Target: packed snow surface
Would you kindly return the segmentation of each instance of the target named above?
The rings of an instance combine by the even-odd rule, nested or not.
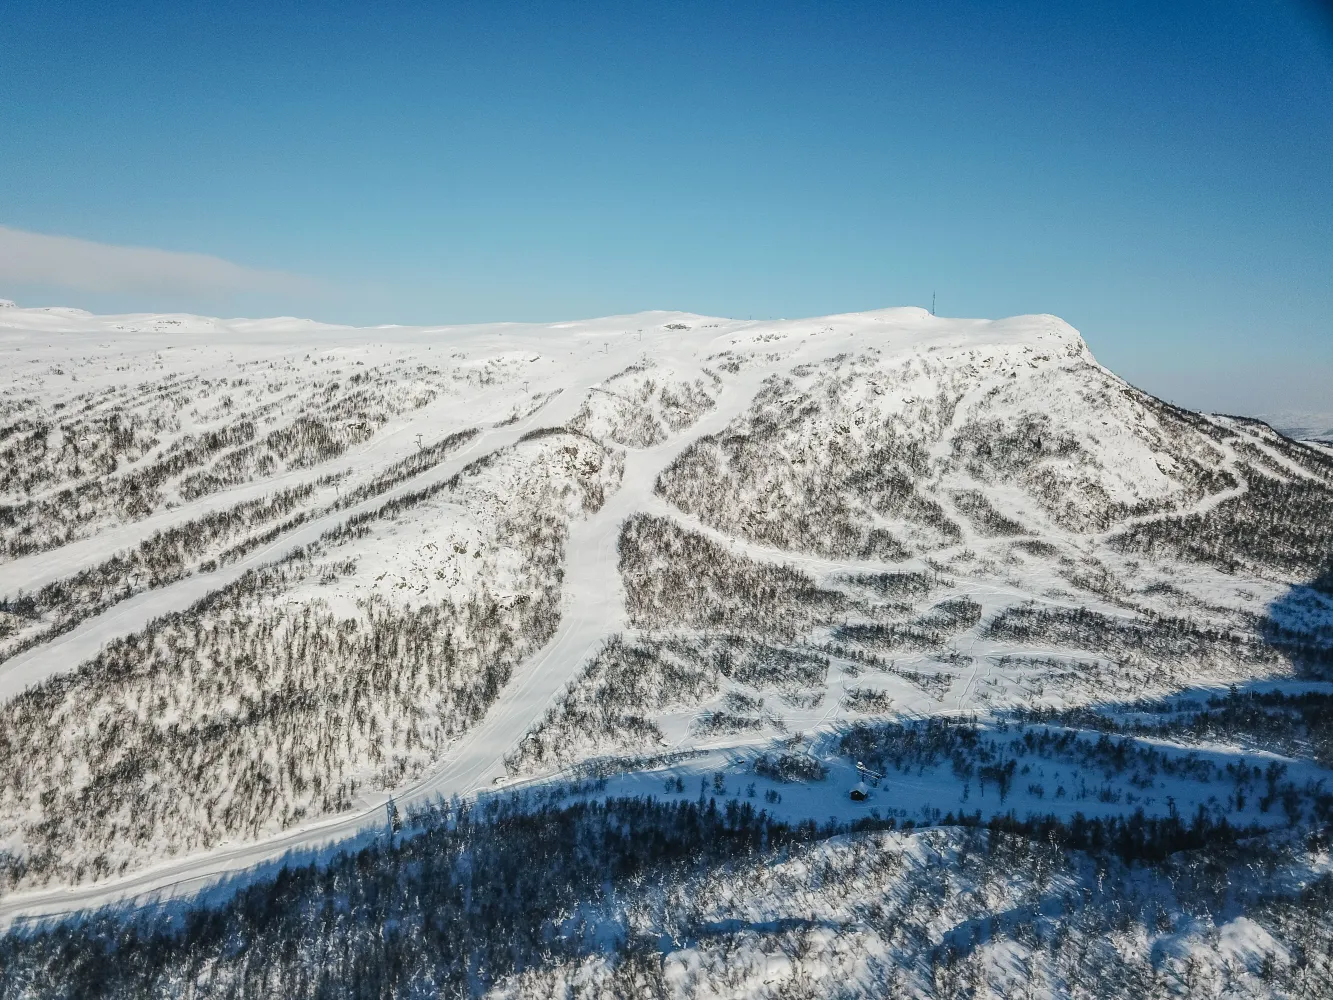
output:
[[[393,812],[515,783],[534,787],[594,770],[623,792],[711,782],[797,818],[1017,810],[1089,815],[1217,808],[1226,765],[1247,747],[1160,733],[1141,770],[1108,779],[1092,751],[1054,750],[1017,779],[984,754],[971,763],[924,757],[902,772],[857,769],[847,747],[891,748],[866,736],[876,725],[971,720],[1005,746],[1011,714],[1121,705],[1191,689],[1202,699],[1259,681],[1277,691],[1324,690],[1307,664],[1333,641],[1329,564],[1333,458],[1251,421],[1179,411],[1131,387],[1097,364],[1076,331],[1052,315],[959,321],[910,307],[795,321],[755,322],[656,312],[561,324],[350,328],[294,319],[221,320],[185,315],[95,316],[78,310],[10,308],[0,313],[0,356],[7,370],[0,424],[0,918],[52,913],[157,891],[183,891],[292,853],[377,835]],[[1329,762],[1248,747],[1252,763],[1280,762],[1291,786],[1320,781]],[[1224,807],[1232,822],[1269,824],[1276,814],[1234,791]],[[803,759],[822,777],[796,786],[780,770]],[[857,806],[844,790],[869,777],[870,798]],[[1245,925],[1225,929],[1244,950]]]

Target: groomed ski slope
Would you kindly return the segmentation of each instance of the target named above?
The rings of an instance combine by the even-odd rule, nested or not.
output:
[[[613,636],[632,633],[616,551],[623,523],[636,512],[662,516],[757,562],[790,565],[822,580],[850,572],[925,571],[925,561],[846,560],[769,547],[720,531],[654,493],[658,477],[695,442],[722,431],[752,406],[770,378],[874,349],[887,359],[1026,351],[1039,358],[1080,358],[1095,366],[1076,332],[1052,316],[1021,317],[999,321],[940,319],[916,308],[795,321],[745,322],[674,313],[649,313],[569,324],[353,329],[289,320],[229,322],[188,317],[97,317],[71,310],[0,310],[0,357],[12,352],[17,378],[13,394],[53,404],[71,396],[70,373],[77,373],[80,389],[111,386],[170,367],[186,375],[222,365],[315,355],[377,359],[449,354],[478,365],[499,356],[515,367],[493,388],[453,398],[444,394],[415,412],[391,418],[380,432],[327,463],[356,477],[408,456],[426,439],[474,427],[480,432],[442,462],[354,506],[333,510],[328,486],[311,501],[315,516],[239,560],[126,599],[64,634],[0,664],[0,701],[73,669],[114,639],[132,633],[312,541],[349,518],[428,485],[446,482],[478,459],[514,445],[534,429],[565,426],[606,381],[649,358],[655,370],[689,378],[731,362],[711,407],[694,423],[651,447],[625,447],[623,479],[598,510],[572,522],[566,544],[560,622],[552,639],[519,667],[486,713],[417,780],[400,789],[362,794],[350,812],[303,822],[278,834],[165,860],[98,882],[14,892],[0,899],[0,924],[161,894],[188,893],[279,859],[381,834],[388,798],[401,809],[488,789],[509,773],[504,758],[539,724],[593,655]],[[246,500],[325,470],[320,468],[244,483],[41,552],[0,563],[0,592],[31,591],[105,560],[162,528]],[[876,680],[894,699],[896,713],[918,716],[976,711],[979,685],[994,684],[992,665],[1005,647],[973,633],[958,640],[970,663],[943,698],[933,698],[889,675]],[[953,569],[958,592],[981,604],[985,616],[1066,581],[1048,568],[1034,567],[1031,576],[1010,583]],[[692,735],[688,717],[663,720],[670,748],[756,748],[773,738],[771,733],[743,734],[721,742]],[[812,734],[847,718],[836,697],[825,704],[788,713],[789,725]],[[1173,512],[1206,511],[1245,492],[1244,479]],[[961,541],[932,555],[941,564],[987,542],[966,526]],[[1043,525],[1044,536],[1076,548],[1114,532],[1088,535]],[[857,674],[836,662],[828,690],[843,692]],[[1281,588],[1258,584],[1252,596],[1256,604],[1272,600]],[[539,391],[549,395],[534,411],[507,423]],[[955,407],[958,415],[993,389],[989,382]],[[1116,606],[1089,596],[1082,605],[1118,615]],[[1031,655],[1063,655],[1059,647],[1033,647]],[[1142,514],[1117,526],[1153,520],[1161,514]],[[1223,445],[1230,466],[1238,461],[1235,450]]]
[[[392,795],[395,804],[404,811],[417,804],[475,793],[506,774],[502,759],[517,737],[538,720],[592,651],[623,625],[623,598],[605,583],[616,579],[617,542],[621,520],[649,499],[655,475],[689,442],[673,441],[665,445],[633,454],[627,462],[625,486],[596,514],[576,525],[570,537],[562,621],[555,638],[512,679],[481,725],[469,732],[428,777]],[[307,851],[335,841],[350,840],[369,829],[377,834],[384,828],[385,805],[390,796],[384,793],[366,797],[355,812],[291,830],[276,838],[255,844],[231,846],[207,854],[181,859],[106,883],[11,896],[0,901],[0,921],[7,923],[19,916],[34,917],[105,905],[118,900],[156,891],[190,892],[217,879],[289,854]],[[715,411],[698,424],[700,434],[720,429],[749,398],[742,392],[725,394]],[[172,606],[165,600],[143,620]],[[117,628],[133,627],[113,618]]]
[[[286,320],[234,324],[191,317],[95,317],[72,310],[8,310],[0,315],[0,347],[22,355],[32,368],[68,366],[82,352],[104,351],[108,357],[136,359],[147,369],[166,351],[262,358],[305,351],[421,350],[429,346],[468,356],[517,351],[547,357],[576,382],[532,416],[507,427],[490,427],[442,465],[354,508],[329,513],[225,569],[140,594],[51,642],[0,665],[0,699],[73,667],[114,638],[133,632],[163,614],[183,609],[252,568],[310,541],[356,512],[378,506],[394,495],[447,479],[475,458],[512,444],[535,426],[559,426],[574,413],[588,390],[647,355],[663,369],[694,371],[708,355],[735,345],[783,341],[766,362],[748,365],[727,382],[714,409],[688,431],[653,449],[628,449],[623,483],[601,511],[572,526],[561,624],[555,638],[512,679],[484,720],[439,762],[431,774],[392,796],[403,810],[418,802],[476,792],[504,773],[502,757],[537,720],[604,638],[626,627],[616,567],[616,543],[623,518],[638,510],[654,510],[653,486],[658,473],[694,440],[720,430],[749,405],[766,378],[802,360],[818,361],[868,344],[921,350],[930,345],[955,346],[970,339],[1081,346],[1076,334],[1050,316],[1001,322],[940,320],[917,308],[785,323],[742,322],[676,314],[645,314],[574,324],[456,328],[340,328]],[[11,894],[0,901],[0,920],[92,907],[167,887],[184,891],[271,859],[346,838],[382,823],[387,792],[366,797],[354,812],[303,825],[258,843],[231,845],[91,885]],[[67,546],[74,551],[62,562],[45,553],[0,565],[0,587],[33,589],[78,565],[101,561],[166,520],[165,516]],[[357,463],[385,462],[409,445],[416,423],[397,434],[403,441],[379,440],[354,459]],[[256,485],[210,497],[205,507],[215,509],[255,494]],[[439,430],[468,425],[457,409],[432,416]],[[82,380],[115,384],[114,372],[80,370]],[[198,512],[183,506],[168,515],[177,522]],[[43,388],[56,376],[33,377]]]
[[[224,321],[181,316],[100,317],[69,309],[32,310],[12,308],[0,312],[0,350],[21,354],[30,366],[56,368],[93,346],[116,358],[152,359],[187,346],[179,341],[200,330],[194,352],[235,356],[251,350],[257,359],[309,350],[340,352],[406,345],[419,350],[428,345],[480,356],[518,350],[551,355],[562,369],[551,382],[572,374],[577,382],[527,419],[506,427],[482,426],[481,434],[444,463],[354,507],[325,514],[225,568],[134,597],[44,645],[0,664],[0,701],[83,661],[112,639],[135,631],[163,614],[182,610],[250,570],[312,540],[352,515],[377,508],[391,498],[448,479],[479,456],[510,446],[534,427],[559,426],[576,412],[588,389],[647,356],[664,368],[697,369],[701,359],[732,344],[811,338],[794,354],[784,351],[767,364],[749,365],[728,386],[724,423],[705,431],[693,427],[662,463],[636,476],[627,468],[624,487],[642,499],[629,513],[656,505],[651,488],[658,472],[691,441],[720,429],[750,403],[764,379],[798,362],[840,355],[871,342],[880,347],[899,341],[912,351],[964,346],[971,337],[988,344],[1006,341],[1048,346],[1050,338],[1083,347],[1076,333],[1052,316],[1022,317],[1004,322],[941,320],[913,307],[781,323],[715,320],[688,314],[646,314],[540,327],[507,324],[478,328],[345,328],[294,320]],[[106,559],[162,528],[285,486],[284,476],[223,492],[60,548],[0,563],[0,594],[31,591]],[[410,452],[413,434],[469,427],[466,411],[453,406],[378,438],[349,459],[368,468]],[[82,392],[90,381],[117,382],[105,372],[82,373]],[[20,384],[16,392],[49,387],[50,376],[32,375],[35,386]],[[667,325],[690,324],[690,331],[665,330]],[[385,341],[365,346],[370,337]],[[212,346],[223,337],[226,348]]]
[[[501,759],[517,735],[538,719],[593,648],[620,626],[624,608],[614,588],[617,537],[621,520],[648,500],[656,475],[693,438],[688,438],[629,455],[623,486],[600,512],[575,525],[570,539],[562,623],[555,638],[515,676],[482,725],[467,735],[430,776],[394,796],[401,806],[473,792],[504,772]],[[642,316],[583,325],[568,339],[583,385],[561,394],[553,404],[513,426],[488,428],[449,461],[386,494],[313,521],[222,571],[190,577],[170,587],[141,594],[54,641],[0,665],[0,698],[8,697],[82,661],[111,639],[137,630],[158,616],[181,609],[286,551],[313,541],[331,526],[402,493],[448,479],[476,457],[513,444],[534,426],[559,425],[572,416],[588,386],[596,385],[642,354],[642,339],[620,331],[618,340],[593,341],[613,328],[645,322]],[[206,855],[183,859],[104,884],[9,896],[0,903],[0,920],[99,905],[166,886],[186,890],[215,878],[291,852],[349,837],[381,821],[387,793],[369,797],[356,812],[299,828],[260,844],[231,846]],[[547,339],[557,335],[554,330],[516,331],[507,326],[468,336],[440,330],[437,335],[454,350],[513,349],[516,343],[549,350]],[[717,408],[693,429],[697,435],[719,430],[748,403],[763,374],[754,371],[724,393]],[[44,580],[37,566],[50,560],[35,556],[3,567],[5,583],[33,587],[56,577],[66,566],[49,569]],[[88,564],[110,556],[126,541],[123,533],[80,547],[79,560]],[[327,329],[305,339],[312,345],[336,337],[359,343],[365,332]],[[681,349],[679,362],[690,367],[696,351]],[[409,330],[393,332],[412,340],[430,333]],[[239,498],[226,494],[209,505],[218,508]],[[677,322],[695,317],[671,315],[661,319]]]

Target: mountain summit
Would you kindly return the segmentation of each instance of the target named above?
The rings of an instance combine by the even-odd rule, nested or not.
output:
[[[520,786],[519,796],[650,796],[655,808],[706,794],[785,822],[1005,822],[1171,823],[1194,816],[1196,830],[1266,828],[1278,820],[1309,830],[1330,818],[1321,782],[1333,759],[1320,726],[1214,729],[1207,698],[1267,692],[1248,717],[1303,718],[1296,696],[1322,697],[1333,655],[1333,451],[1292,441],[1256,420],[1180,410],[1132,387],[1097,363],[1076,331],[1054,316],[954,321],[913,308],[767,323],[658,312],[550,325],[351,329],[292,320],[242,321],[9,308],[0,317],[9,370],[0,445],[0,915],[50,914],[255,869],[293,850],[361,842],[447,801]],[[1289,775],[1254,780],[1242,754],[1281,755]],[[1013,725],[1042,727],[1023,750],[1007,742]],[[1089,748],[1120,732],[1119,751]]]

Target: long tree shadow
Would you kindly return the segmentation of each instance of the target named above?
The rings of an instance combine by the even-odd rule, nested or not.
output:
[[[845,833],[909,826],[871,811],[914,781],[926,797],[909,827],[948,825],[1135,866],[1160,864],[1181,851],[1235,851],[1239,844],[1327,836],[1333,802],[1322,781],[1333,776],[1333,580],[1327,575],[1284,593],[1257,628],[1293,671],[1225,688],[1192,686],[1160,698],[1043,712],[1017,712],[988,724],[956,719],[880,722],[846,729],[822,745],[848,769],[858,762],[885,775],[860,816],[824,826],[776,820],[736,793],[729,801],[536,797],[515,793],[492,794],[475,803],[442,805],[411,818],[399,837],[386,830],[286,856],[190,895],[140,900],[72,917],[27,923],[0,941],[0,995],[20,995],[23,979],[41,970],[69,996],[139,995],[229,968],[236,992],[256,992],[280,969],[294,995],[476,994],[512,972],[601,952],[662,955],[674,942],[639,937],[618,897],[686,890],[694,877],[752,870],[794,846]],[[1053,898],[960,922],[944,943],[964,955],[998,928],[1064,910]],[[805,927],[833,929],[824,919],[703,921],[681,940]],[[1240,904],[1224,884],[1210,903],[1219,913]],[[829,798],[846,798],[830,781]]]
[[[1268,619],[1260,625],[1261,634],[1266,642],[1291,660],[1293,668],[1299,676],[1319,680],[1333,680],[1333,567],[1306,584],[1292,586],[1268,606]]]

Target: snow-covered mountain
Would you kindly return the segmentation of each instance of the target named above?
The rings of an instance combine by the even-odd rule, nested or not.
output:
[[[1333,439],[1333,413],[1301,411],[1279,411],[1268,413],[1260,413],[1255,415],[1288,437],[1297,440],[1326,444]]]
[[[260,882],[283,855],[366,844],[415,815],[417,851],[459,825],[431,804],[478,796],[524,815],[623,796],[677,810],[698,798],[768,811],[765,822],[877,831],[784,854],[770,874],[692,875],[710,887],[690,916],[665,897],[629,894],[594,920],[662,939],[663,990],[735,978],[731,995],[767,995],[817,968],[879,989],[859,953],[895,970],[902,990],[949,996],[920,966],[971,935],[962,963],[999,991],[1006,963],[1035,968],[1037,947],[998,919],[1092,884],[1109,900],[1094,843],[1067,831],[1132,822],[1146,852],[1280,839],[1290,884],[1312,885],[1326,864],[1333,754],[1333,451],[1290,440],[1259,421],[1182,411],[1136,389],[1098,365],[1075,330],[1053,316],[953,321],[914,308],[770,323],[657,312],[554,325],[350,329],[298,320],[235,321],[6,308],[0,315],[0,352],[7,369],[0,436],[0,914],[7,920],[188,889],[240,873]],[[1121,957],[1172,969],[1171,951],[1258,994],[1299,966],[1287,926],[1252,906],[1191,930],[1173,919],[1125,927]],[[813,965],[765,960],[792,915],[784,879],[815,887],[814,867],[863,866],[873,854],[876,875],[807,908],[830,926]],[[516,996],[583,983],[613,991],[619,952],[557,951],[544,966],[500,965],[470,982]],[[940,887],[924,874],[935,851],[969,900],[923,918],[917,948],[867,918],[865,907]],[[1064,829],[1065,852],[1039,863],[1026,853],[1003,876],[969,864],[969,835],[1002,815],[1007,846]],[[1139,889],[1166,913],[1190,909],[1174,881],[1143,877]],[[732,960],[698,929],[742,919]],[[17,969],[41,962],[40,941],[8,954]],[[1278,889],[1274,873],[1249,883],[1253,893]],[[1046,993],[1069,992],[1050,967]]]

